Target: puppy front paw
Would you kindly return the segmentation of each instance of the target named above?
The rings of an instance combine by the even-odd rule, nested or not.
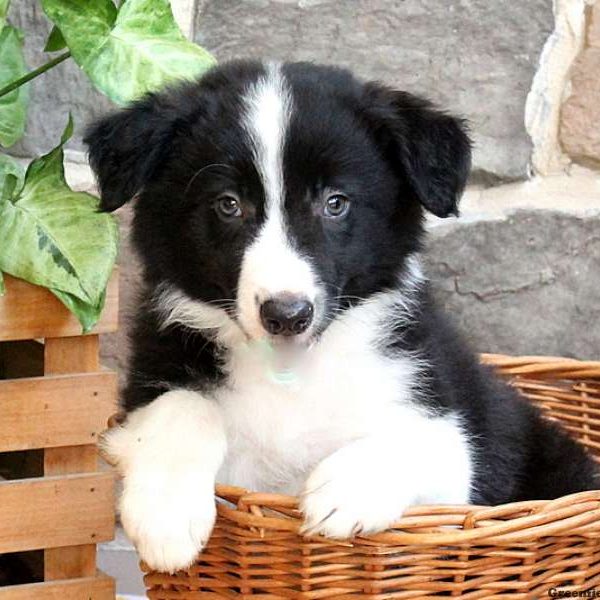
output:
[[[120,501],[121,520],[125,530],[137,547],[141,558],[152,568],[160,571],[173,572],[191,565],[209,537],[214,524],[216,513],[214,493],[215,477],[226,451],[226,439],[219,410],[214,403],[195,392],[186,390],[172,390],[130,413],[124,423],[106,432],[101,439],[102,452],[123,476],[123,491]]]
[[[149,567],[158,571],[171,573],[190,566],[204,547],[212,531],[216,516],[214,492],[214,482],[210,479],[198,484],[198,473],[190,472],[185,478],[181,473],[180,478],[171,476],[153,477],[154,481],[149,481],[142,484],[125,478],[123,494],[120,503],[121,521],[126,532],[135,545],[140,557]]]
[[[357,535],[377,532],[386,529],[398,519],[415,498],[410,492],[411,486],[409,481],[404,481],[405,487],[389,480],[397,474],[387,472],[375,463],[372,456],[362,444],[358,443],[341,449],[322,461],[308,478],[301,498],[300,507],[305,516],[302,531],[306,536],[319,534],[336,539],[347,539]]]

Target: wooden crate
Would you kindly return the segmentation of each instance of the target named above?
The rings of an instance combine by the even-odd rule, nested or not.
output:
[[[118,306],[118,276],[115,272],[108,287],[106,305],[101,320],[90,334],[82,335],[78,321],[48,290],[5,275],[6,294],[0,298],[0,454],[11,466],[10,478],[0,480],[0,557],[9,553],[36,551],[40,554],[39,582],[0,586],[0,600],[115,600],[114,581],[96,569],[96,543],[114,538],[114,479],[112,473],[99,471],[96,441],[117,404],[117,379],[115,373],[102,369],[99,360],[99,333],[116,331]],[[26,456],[27,460],[14,461],[15,456]]]

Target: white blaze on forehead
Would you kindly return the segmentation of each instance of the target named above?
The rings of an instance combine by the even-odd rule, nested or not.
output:
[[[316,278],[309,262],[295,250],[290,240],[284,215],[285,192],[283,160],[287,132],[293,108],[291,92],[279,65],[270,62],[265,68],[265,72],[249,89],[244,99],[246,107],[244,126],[251,141],[254,164],[260,176],[265,196],[265,221],[257,236],[244,255],[238,288],[238,303],[239,317],[246,331],[252,335],[264,335],[259,318],[259,304],[265,300],[284,292],[302,294],[314,301],[317,294]]]
[[[247,108],[244,121],[244,125],[251,139],[255,165],[261,177],[267,202],[269,208],[282,205],[284,195],[283,168],[283,153],[286,134],[292,109],[292,99],[290,91],[285,81],[279,65],[271,63],[266,66],[266,72],[257,82],[252,85],[244,99]]]

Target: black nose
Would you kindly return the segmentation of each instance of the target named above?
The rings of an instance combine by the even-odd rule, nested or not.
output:
[[[314,309],[313,304],[305,298],[289,295],[283,295],[280,297],[268,300],[263,303],[260,308],[260,315],[263,326],[267,332],[273,335],[286,335],[288,336],[300,334],[306,330],[312,322]]]

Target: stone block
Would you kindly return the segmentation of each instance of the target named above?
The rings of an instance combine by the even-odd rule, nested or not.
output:
[[[588,46],[600,47],[600,4],[596,0],[594,4],[588,7],[588,13],[589,25],[587,33],[586,42]]]
[[[565,152],[575,161],[592,166],[600,166],[600,103],[600,4],[596,3],[593,7],[588,8],[588,18],[589,22],[585,48],[575,62],[571,71],[570,94],[562,106],[560,130],[560,141]]]
[[[522,210],[504,218],[488,221],[457,222],[451,226],[432,229],[427,252],[428,270],[439,300],[477,351],[513,354],[535,354],[596,359],[600,358],[600,273],[600,212],[583,217],[544,210]]]

